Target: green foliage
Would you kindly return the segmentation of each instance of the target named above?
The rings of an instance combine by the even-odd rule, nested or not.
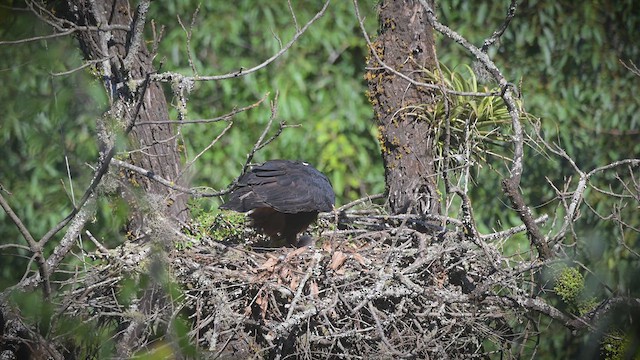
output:
[[[640,27],[640,18],[631,16],[629,10],[634,6],[632,0],[615,2],[532,1],[519,4],[516,15],[497,46],[490,49],[489,54],[508,79],[521,87],[526,111],[541,118],[540,125],[546,138],[561,145],[583,170],[589,170],[612,161],[640,154],[640,143],[635,140],[640,124],[639,104],[636,96],[637,78],[619,62],[640,58],[640,47],[633,40],[636,29]],[[507,7],[506,3],[486,1],[471,3],[457,0],[441,4],[441,20],[478,46],[501,24]],[[548,161],[538,149],[528,148],[525,157],[525,173],[523,179],[523,189],[532,204],[544,204],[555,195],[551,188],[537,185],[546,183],[546,178],[557,184],[572,174],[572,169],[563,161]],[[473,63],[471,56],[449,40],[438,36],[438,54],[441,61],[453,69]],[[593,232],[596,217],[588,212],[580,221],[579,231],[585,228],[585,233]],[[601,212],[611,209],[608,201],[594,201],[594,207]],[[601,234],[604,239],[615,229],[600,227]],[[611,182],[600,178],[596,183],[607,188]],[[496,205],[492,202],[487,206],[494,210]],[[469,13],[475,14],[470,22]]]
[[[576,267],[562,267],[554,271],[556,272],[554,280],[555,284],[553,289],[558,297],[567,305],[568,309],[577,315],[582,316],[594,310],[600,303],[596,297],[586,295],[587,292],[586,281],[584,277]]]
[[[216,214],[211,223],[207,228],[209,230],[211,237],[215,240],[222,240],[241,237],[246,224],[246,218],[244,214],[231,211],[223,211],[217,214]]]
[[[500,42],[488,52],[509,80],[519,85],[524,96],[522,103],[526,111],[539,117],[543,136],[560,144],[583,170],[640,154],[637,136],[640,123],[640,104],[637,100],[638,79],[623,67],[619,60],[640,59],[640,46],[635,39],[640,20],[633,11],[633,0],[585,2],[524,1]],[[256,154],[256,162],[278,157],[308,160],[329,175],[341,204],[360,196],[384,191],[383,175],[371,109],[364,94],[366,84],[362,79],[366,50],[349,1],[332,2],[328,12],[288,52],[271,65],[251,75],[224,81],[199,83],[189,96],[188,120],[212,118],[257,101],[269,92],[272,101],[279,92],[277,121],[303,125],[285,130],[278,140]],[[0,47],[0,101],[4,113],[0,124],[0,145],[5,150],[0,166],[0,184],[12,194],[4,196],[37,239],[66,215],[91,179],[88,166],[97,160],[94,122],[107,106],[99,75],[87,68],[62,77],[50,74],[80,67],[82,59],[73,38],[62,37]],[[295,27],[285,2],[203,2],[187,1],[152,3],[149,19],[167,27],[156,60],[163,63],[162,70],[192,74],[187,54],[189,50],[199,75],[215,75],[253,67],[274,54],[292,37]],[[640,226],[637,210],[623,201],[613,204],[604,193],[589,193],[590,211],[583,211],[566,242],[576,242],[576,255],[605,283],[616,292],[637,296],[640,288],[640,264],[621,243],[634,250],[640,241],[636,232],[602,224],[597,214],[610,214],[614,207],[635,229]],[[221,189],[238,176],[245,157],[272,114],[267,103],[235,117],[232,129],[194,164],[191,183]],[[533,211],[554,213],[556,192],[545,183],[561,184],[575,174],[567,161],[551,158],[536,147],[527,147],[522,188]],[[455,0],[439,3],[439,19],[479,46],[502,22],[507,4],[503,2]],[[485,157],[486,167],[474,174],[473,202],[482,232],[520,224],[518,217],[505,206],[507,200],[498,192],[499,178],[494,171],[505,167],[500,159]],[[479,136],[495,134],[493,151],[509,153],[501,142],[505,114],[498,98],[453,98],[452,103],[454,135],[459,133],[464,120],[475,119]],[[474,59],[453,42],[438,36],[436,48],[447,80],[453,88],[475,91],[482,90],[469,67]],[[91,232],[108,246],[122,242],[121,229],[127,214],[126,204],[101,199]],[[560,273],[556,291],[563,299],[579,299],[574,310],[581,315],[594,307],[597,297],[582,299],[584,292],[602,292],[596,283],[573,270]],[[24,11],[6,16],[7,8],[1,7],[0,38],[5,41],[51,33],[51,29]],[[186,158],[192,158],[213,140],[227,123],[186,125],[182,129]],[[0,289],[22,277],[32,254],[22,249],[13,248],[0,254]],[[217,239],[240,235],[238,223],[214,212],[196,215],[202,233]],[[51,332],[51,313],[36,296],[15,299],[25,314],[45,332]],[[0,211],[0,238],[3,243],[25,243],[4,212]],[[559,336],[548,339],[547,353],[563,357],[577,341]],[[592,185],[615,192],[623,186],[613,174],[602,174],[592,178]],[[319,8],[319,4],[293,2],[299,25],[305,23]],[[125,280],[118,296],[125,304],[132,299],[144,279]],[[112,328],[102,327],[95,341],[103,344],[99,358],[105,358],[114,345],[109,341]],[[361,7],[371,34],[376,28],[375,5],[362,2]],[[522,236],[511,238],[504,248],[508,253],[522,253],[528,240]],[[200,6],[189,45],[176,17],[189,27],[190,15]],[[65,168],[68,159],[73,192]],[[480,155],[488,149],[479,146]]]
[[[90,179],[91,170],[87,165],[95,162],[97,158],[97,148],[94,136],[94,120],[102,111],[105,100],[104,92],[100,83],[94,81],[87,71],[78,71],[66,76],[57,76],[51,74],[79,67],[82,63],[82,57],[73,38],[61,37],[52,39],[13,45],[0,45],[0,101],[3,113],[0,122],[0,147],[5,150],[0,163],[0,185],[10,193],[2,193],[13,209],[37,240],[70,212],[74,201],[80,198]],[[22,11],[2,20],[0,30],[0,40],[20,39],[50,33],[50,27],[32,16],[29,12]],[[12,284],[23,275],[31,255],[22,249],[11,248],[0,253],[0,277]],[[0,243],[27,244],[4,212],[0,210]],[[115,238],[119,230],[115,227],[104,227],[97,234],[108,239]],[[50,241],[44,249],[48,253],[55,242]],[[97,216],[101,219],[107,217],[101,211]]]
[[[477,160],[487,163],[486,156],[498,156],[503,150],[495,151],[499,147],[489,145],[501,144],[504,148],[508,129],[510,129],[511,118],[506,106],[499,96],[484,96],[480,97],[456,95],[451,94],[447,96],[448,110],[442,100],[438,102],[435,109],[430,109],[426,115],[432,122],[438,121],[442,123],[438,128],[441,134],[440,148],[444,134],[444,121],[448,114],[450,125],[450,145],[453,151],[464,151],[463,147],[469,141],[471,145],[471,155]],[[480,86],[476,75],[470,66],[464,65],[458,70],[452,70],[442,63],[440,67],[442,74],[437,71],[425,71],[427,78],[435,83],[443,83],[448,89],[459,92],[474,93],[484,93],[494,92],[498,90]],[[527,119],[527,113],[521,114],[523,120]],[[493,151],[488,151],[490,147]]]
[[[587,171],[616,160],[640,156],[640,144],[636,139],[640,126],[640,104],[637,99],[638,78],[620,63],[640,59],[640,46],[634,39],[640,24],[640,17],[632,15],[633,0],[592,2],[546,1],[519,2],[516,15],[498,44],[489,50],[489,54],[508,79],[522,90],[524,110],[540,118],[539,125],[545,139],[562,147],[583,171]],[[590,208],[581,212],[565,242],[574,245],[576,258],[593,272],[594,276],[585,279],[583,293],[569,309],[580,315],[592,311],[598,300],[611,295],[603,290],[603,283],[616,293],[638,296],[640,289],[640,260],[626,248],[637,249],[640,239],[637,232],[601,219],[611,214],[625,220],[630,227],[640,228],[640,218],[632,202],[613,200],[605,193],[592,191],[585,198]],[[577,177],[570,163],[529,145],[525,150],[525,161],[521,187],[534,215],[541,213],[555,214],[559,218],[564,217],[564,205],[558,204],[556,191],[548,183],[562,190],[570,190],[577,185]],[[440,20],[478,46],[502,23],[508,3],[487,1],[473,2],[455,0],[439,4]],[[471,190],[475,213],[481,220],[480,229],[502,228],[520,224],[520,220],[504,206],[509,202],[496,190],[501,186],[494,173],[485,176],[480,172],[474,176],[477,186]],[[546,336],[538,356],[543,357],[572,357],[588,344],[578,337],[569,336],[562,328],[552,323],[550,329],[556,336]],[[438,35],[437,44],[439,60],[454,71],[461,72],[474,62],[473,58],[455,43]],[[611,192],[624,192],[625,187],[633,188],[637,173],[620,176],[610,172],[594,176],[589,184]],[[575,288],[565,285],[557,289],[565,296],[569,296],[581,286],[578,280]],[[504,249],[516,248],[515,239],[510,239]],[[501,163],[489,163],[496,170]]]
[[[67,335],[66,345],[69,353],[67,356],[74,354],[76,359],[101,359],[113,356],[116,350],[115,344],[113,340],[113,334],[117,332],[117,324],[112,322],[102,323],[97,320],[89,320],[81,322],[76,318],[61,316],[56,323],[56,328],[53,333]]]
[[[188,104],[188,119],[210,118],[229,112],[232,108],[254,103],[268,92],[272,101],[279,92],[277,121],[285,121],[302,127],[285,129],[279,139],[256,154],[255,162],[276,158],[288,158],[308,161],[327,174],[332,182],[340,203],[371,193],[383,192],[384,187],[383,174],[371,109],[364,95],[366,84],[362,79],[366,46],[361,37],[349,2],[331,3],[327,14],[311,27],[287,53],[265,69],[237,79],[197,84]],[[151,7],[150,17],[158,24],[169,26],[165,39],[160,45],[158,59],[164,59],[163,69],[192,74],[186,54],[186,35],[176,24],[175,18],[178,14],[184,20],[201,4],[191,39],[193,62],[199,74],[223,74],[253,67],[270,57],[291,39],[296,27],[285,2],[263,2],[259,4],[247,0],[212,4],[186,0],[179,5],[159,4]],[[237,115],[233,127],[213,150],[203,154],[198,163],[198,171],[193,174],[193,184],[223,188],[238,175],[247,154],[272,114],[267,103],[260,107]],[[188,155],[198,154],[227,124],[199,124],[183,127]],[[306,22],[320,9],[319,5],[292,2],[299,24]],[[373,7],[367,7],[368,25],[374,30],[376,18]]]
[[[40,335],[46,337],[50,332],[52,324],[52,318],[54,314],[54,306],[51,302],[43,301],[43,295],[41,291],[35,291],[27,293],[19,292],[12,292],[10,298],[10,303],[14,306],[20,309],[20,313],[28,323],[35,325],[35,327]]]
[[[17,292],[11,293],[9,304],[13,309],[19,309],[19,313],[24,321],[35,328],[43,338],[47,338],[64,336],[64,342],[68,352],[78,358],[86,359],[93,358],[97,359],[112,356],[115,350],[115,344],[112,337],[117,328],[117,324],[100,322],[93,320],[77,321],[79,319],[56,313],[54,304],[65,299],[57,299],[53,301],[43,301],[42,295],[40,291],[26,293]]]

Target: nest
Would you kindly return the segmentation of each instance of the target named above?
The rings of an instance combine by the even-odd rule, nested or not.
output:
[[[160,337],[186,340],[198,356],[207,358],[308,359],[323,358],[358,359],[435,358],[439,359],[485,357],[493,351],[506,351],[515,331],[507,324],[522,316],[497,303],[486,303],[474,296],[477,284],[497,273],[486,246],[479,246],[458,231],[412,225],[406,221],[368,214],[351,213],[338,220],[338,229],[317,229],[314,238],[319,239],[315,247],[267,249],[237,244],[226,244],[205,237],[184,248],[159,251],[157,246],[130,244],[107,257],[104,263],[86,274],[85,279],[75,279],[65,299],[67,314],[117,324],[120,355],[154,347],[154,340]],[[129,278],[148,285],[129,301],[123,303],[121,292]],[[186,324],[188,331],[181,333],[175,330],[177,323]],[[140,277],[149,277],[152,281],[140,282]]]

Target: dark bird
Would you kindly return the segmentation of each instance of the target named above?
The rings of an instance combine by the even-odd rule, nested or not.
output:
[[[327,177],[309,164],[304,162],[285,160],[273,160],[253,166],[238,179],[237,186],[231,193],[227,202],[219,207],[245,213],[252,219],[253,226],[270,236],[272,240],[285,239],[289,245],[297,245],[297,234],[303,231],[316,219],[319,212],[327,212],[332,211],[335,200],[335,195],[332,187]]]

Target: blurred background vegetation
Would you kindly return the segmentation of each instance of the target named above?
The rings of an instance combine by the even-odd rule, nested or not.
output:
[[[636,38],[640,17],[632,10],[633,0],[581,2],[563,1],[525,1],[500,41],[489,53],[508,78],[520,87],[527,112],[539,118],[545,139],[560,144],[584,171],[616,160],[640,156],[639,79],[621,65],[620,60],[640,63],[640,44]],[[253,103],[268,94],[271,101],[278,92],[278,119],[302,127],[286,129],[278,140],[256,154],[255,162],[276,158],[303,159],[330,175],[340,204],[367,195],[384,191],[384,179],[371,108],[365,97],[364,67],[367,50],[349,1],[334,1],[327,12],[285,55],[263,70],[237,79],[197,83],[188,103],[188,120],[212,118]],[[87,68],[64,75],[58,74],[82,66],[82,59],[73,37],[61,37],[12,45],[0,45],[0,136],[3,155],[0,161],[0,184],[13,195],[6,197],[37,239],[65,215],[87,186],[91,172],[88,166],[97,160],[94,121],[108,106],[100,81]],[[166,29],[155,61],[160,70],[192,74],[188,52],[199,75],[216,75],[254,66],[278,51],[292,36],[296,27],[285,2],[234,1],[204,2],[185,0],[170,2],[153,2],[148,18]],[[614,226],[605,226],[591,210],[583,212],[568,243],[577,242],[573,256],[593,271],[585,276],[588,290],[597,298],[609,295],[601,284],[621,294],[639,295],[640,263],[617,241],[622,238],[629,247],[638,249],[638,233],[626,233]],[[193,165],[192,185],[222,189],[239,174],[243,161],[271,115],[268,103],[237,115],[229,133]],[[562,211],[548,182],[560,188],[575,172],[567,162],[530,146],[521,187],[537,213]],[[439,19],[478,46],[502,23],[509,2],[453,0],[439,3]],[[498,191],[500,178],[492,171],[478,171],[472,195],[481,230],[499,229],[520,223]],[[4,7],[0,7],[0,41],[23,39],[52,32],[28,12]],[[119,232],[127,210],[104,200],[90,230],[108,246],[115,246],[125,238]],[[185,157],[190,159],[213,140],[227,123],[184,125]],[[10,247],[0,252],[0,289],[20,279],[29,260],[27,251]],[[577,356],[590,339],[574,338],[565,330],[545,339],[542,356]],[[437,36],[438,59],[453,71],[473,64],[473,58],[450,40]],[[3,244],[24,242],[4,212],[0,212],[0,238]],[[316,1],[293,1],[298,23],[303,25],[322,5]],[[587,203],[596,211],[607,216],[616,205],[602,194],[590,193]],[[363,1],[360,5],[370,34],[375,34],[377,24],[375,1]],[[605,190],[617,184],[616,180],[600,174],[593,182]],[[188,47],[187,34],[176,20],[179,15],[188,32],[192,15],[199,6]],[[507,246],[526,249],[526,240],[516,240]],[[176,103],[167,84],[167,96],[172,105]],[[213,199],[209,206],[216,208],[218,200]],[[178,118],[173,108],[171,118]]]

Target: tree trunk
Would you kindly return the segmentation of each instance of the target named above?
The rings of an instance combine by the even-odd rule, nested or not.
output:
[[[81,0],[69,0],[59,4],[58,14],[78,26],[88,26],[105,28],[106,30],[78,31],[77,37],[85,58],[96,62],[97,73],[101,75],[110,98],[110,109],[98,125],[98,136],[103,150],[116,141],[111,131],[100,131],[108,128],[112,130],[118,123],[121,128],[130,121],[134,122],[127,135],[130,143],[129,162],[184,187],[185,180],[180,174],[182,169],[178,147],[178,140],[170,123],[152,124],[147,122],[169,121],[167,103],[162,87],[157,83],[150,83],[146,86],[135,86],[149,74],[155,71],[152,62],[153,56],[146,47],[142,34],[142,26],[136,29],[136,23],[143,23],[145,19],[139,19],[127,0],[115,0],[88,2]],[[126,179],[131,185],[129,193],[138,188],[148,195],[147,201],[158,202],[166,215],[181,221],[186,221],[189,217],[186,205],[188,196],[176,192],[140,174],[128,173]],[[136,216],[131,227],[140,227],[141,217]],[[136,32],[141,33],[136,40]],[[142,96],[142,104],[137,105]]]
[[[415,81],[424,82],[423,71],[435,69],[435,54],[433,33],[427,23],[423,8],[418,0],[404,0],[398,1],[388,0],[381,2],[379,16],[379,36],[373,44],[376,54],[369,54],[368,65],[371,69],[367,75],[370,101],[373,105],[379,127],[379,138],[385,169],[385,175],[390,211],[395,214],[405,213],[426,214],[439,213],[439,200],[435,175],[434,156],[434,148],[437,124],[430,122],[425,114],[435,103],[433,90],[417,86],[383,66],[380,62]]]

